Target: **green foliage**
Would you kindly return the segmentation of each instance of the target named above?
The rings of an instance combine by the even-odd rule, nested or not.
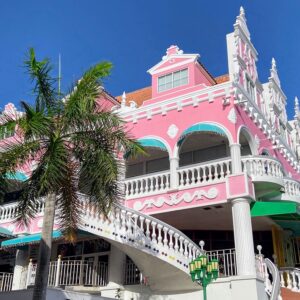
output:
[[[23,113],[13,117],[7,115],[1,115],[0,130],[15,129],[14,141],[4,145],[4,150],[0,154],[0,197],[4,195],[9,183],[4,174],[15,172],[28,161],[34,161],[33,170],[30,178],[23,183],[18,208],[17,221],[27,225],[37,212],[37,200],[51,193],[56,195],[56,209],[60,219],[60,225],[67,237],[72,240],[79,224],[81,209],[79,199],[81,193],[85,194],[88,202],[94,205],[99,212],[107,214],[112,206],[117,204],[121,196],[118,180],[123,167],[120,161],[121,151],[129,149],[133,155],[143,151],[140,145],[128,135],[121,119],[115,114],[104,109],[100,102],[103,91],[102,80],[109,75],[112,65],[108,62],[100,62],[86,71],[80,80],[75,83],[67,95],[58,95],[55,87],[56,81],[51,75],[51,67],[47,59],[37,61],[34,50],[30,49],[28,53],[25,65],[33,85],[33,93],[35,97],[34,106],[22,101],[21,105]]]

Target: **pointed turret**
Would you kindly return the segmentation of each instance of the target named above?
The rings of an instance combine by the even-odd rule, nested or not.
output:
[[[280,79],[279,79],[277,67],[276,61],[274,57],[272,59],[270,73],[270,78],[272,78],[278,86],[279,87],[281,87]]]
[[[126,105],[126,95],[125,90],[122,95],[121,106],[121,107],[125,107]]]
[[[294,119],[297,119],[299,115],[299,101],[297,95],[295,98],[295,103],[294,110],[295,112]]]

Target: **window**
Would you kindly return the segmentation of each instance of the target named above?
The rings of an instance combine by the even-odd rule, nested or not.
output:
[[[158,78],[158,92],[162,92],[176,87],[184,85],[188,83],[188,69],[185,69],[178,71],[162,76]]]

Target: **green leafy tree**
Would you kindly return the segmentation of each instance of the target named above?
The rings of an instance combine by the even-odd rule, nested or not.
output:
[[[58,218],[61,229],[66,239],[73,242],[76,237],[76,232],[83,212],[79,200],[80,194],[85,194],[86,200],[97,209],[99,213],[108,214],[111,208],[119,202],[121,195],[121,191],[118,182],[119,177],[122,172],[121,151],[128,151],[132,155],[143,151],[137,142],[130,137],[124,128],[124,123],[117,115],[99,104],[99,95],[103,94],[102,80],[109,75],[112,65],[108,62],[102,62],[88,69],[83,75],[73,86],[67,95],[63,96],[56,91],[56,81],[51,75],[51,67],[47,59],[40,61],[36,59],[34,50],[30,48],[25,65],[33,85],[33,93],[35,97],[34,106],[22,101],[20,104],[23,112],[15,116],[2,114],[0,122],[0,131],[15,128],[16,132],[13,143],[5,143],[0,152],[0,195],[4,195],[12,181],[10,177],[26,162],[33,161],[33,170],[31,175],[22,185],[18,207],[16,221],[23,226],[28,225],[30,220],[35,217],[37,210],[37,203],[43,196],[45,204],[42,233],[38,258],[38,264],[33,296],[33,300],[45,300],[46,296],[54,217]]]

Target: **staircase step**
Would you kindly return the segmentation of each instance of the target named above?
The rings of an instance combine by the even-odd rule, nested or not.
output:
[[[294,292],[289,289],[285,288],[282,288],[281,291],[281,295],[283,300],[300,300],[300,293],[298,292]]]

